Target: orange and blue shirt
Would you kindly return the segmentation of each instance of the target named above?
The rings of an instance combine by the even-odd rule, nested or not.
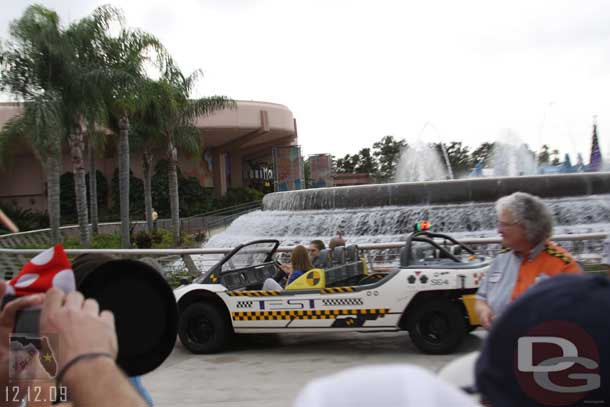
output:
[[[564,249],[549,241],[543,241],[532,249],[527,256],[520,255],[511,250],[502,251],[494,260],[484,277],[476,294],[476,298],[487,302],[497,316],[501,314],[512,301],[537,282],[543,279],[562,273],[581,273],[581,268],[571,255]]]

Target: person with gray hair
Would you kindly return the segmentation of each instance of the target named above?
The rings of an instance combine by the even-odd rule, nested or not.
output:
[[[502,197],[496,202],[497,228],[502,238],[503,249],[494,260],[484,277],[477,292],[475,309],[482,326],[489,329],[493,320],[500,315],[511,302],[538,281],[562,273],[580,273],[581,269],[570,253],[549,240],[552,234],[553,222],[552,214],[544,202],[536,196],[521,192],[516,192],[510,195]]]

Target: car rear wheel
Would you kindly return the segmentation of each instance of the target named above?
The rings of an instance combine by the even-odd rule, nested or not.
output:
[[[431,299],[419,305],[409,313],[408,318],[408,329],[410,337],[417,348],[426,353],[435,354],[444,354],[449,353],[459,346],[466,334],[466,326],[463,313],[457,304],[443,298],[444,299]]]
[[[193,353],[200,354],[215,353],[224,349],[228,343],[232,332],[230,324],[219,306],[210,303],[198,302],[190,305],[181,313],[178,328],[179,337],[182,343],[187,349]]]

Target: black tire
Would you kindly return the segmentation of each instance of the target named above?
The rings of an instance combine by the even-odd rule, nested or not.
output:
[[[411,339],[417,348],[425,353],[434,354],[446,354],[451,352],[459,346],[466,335],[466,325],[462,309],[458,305],[446,299],[431,299],[417,305],[415,309],[409,311],[407,328]]]
[[[183,345],[191,352],[197,354],[206,354],[219,352],[226,347],[233,332],[229,322],[218,305],[204,302],[197,302],[190,305],[181,313],[178,326],[178,331],[179,337]]]

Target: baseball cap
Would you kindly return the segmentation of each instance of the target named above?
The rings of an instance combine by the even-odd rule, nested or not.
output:
[[[485,400],[494,407],[551,405],[555,406],[610,405],[610,280],[604,275],[560,275],[536,284],[512,304],[494,323],[475,366],[476,386]]]
[[[427,370],[411,365],[373,365],[351,368],[332,375],[317,379],[307,384],[298,396],[293,407],[368,407],[372,406],[381,407],[425,406],[430,407],[438,406],[447,407],[476,407],[478,404],[463,392],[442,381]]]

